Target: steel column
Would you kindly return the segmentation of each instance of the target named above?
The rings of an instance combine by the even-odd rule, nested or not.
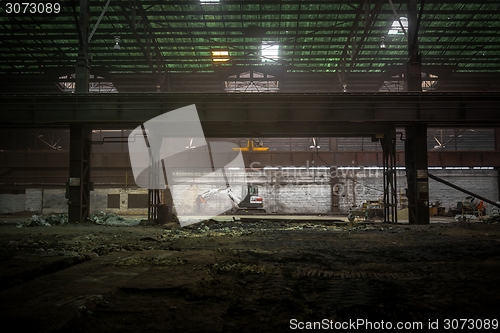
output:
[[[421,73],[421,56],[419,52],[418,39],[418,33],[419,25],[418,27],[417,4],[417,0],[408,0],[408,43],[409,59],[407,65],[407,91],[415,91],[422,92]]]
[[[406,194],[408,198],[409,224],[429,224],[429,198],[428,175],[427,142],[427,128],[426,124],[417,124],[405,128],[406,133],[405,146],[405,154],[406,174],[408,186]]]
[[[428,168],[427,145],[427,124],[423,123],[417,123],[406,127],[405,155],[406,173],[408,186],[407,193],[408,200],[409,220],[409,224],[426,224],[430,223],[428,205],[429,207]],[[419,26],[417,10],[417,0],[408,0],[408,45],[409,59],[407,65],[407,90],[411,92],[422,92],[421,71],[421,57],[419,52],[418,39],[418,32]],[[420,112],[420,105],[415,106],[418,115]]]
[[[90,15],[90,5],[88,0],[80,0],[80,12],[77,24],[79,41],[78,56],[76,64],[75,91],[75,93],[89,93],[89,88],[90,64],[88,52],[89,21]]]
[[[395,129],[389,133],[384,134],[384,137],[380,139],[383,150],[383,173],[384,195],[384,222],[397,222],[397,200],[396,167],[396,134]]]
[[[90,180],[91,132],[90,128],[80,124],[72,124],[70,127],[70,151],[69,180],[67,184],[68,212],[69,222],[76,223],[85,221],[89,214],[90,208],[90,191],[93,186]]]
[[[90,180],[90,162],[92,145],[91,140],[92,132],[90,127],[82,124],[70,124],[70,147],[69,180],[67,184],[68,212],[68,217],[69,221],[74,223],[83,222],[87,219],[90,211],[90,191],[92,188],[92,184]],[[78,56],[76,63],[75,93],[89,93],[89,80],[90,70],[88,54],[88,41],[90,10],[90,6],[88,0],[80,0],[80,11],[77,23],[79,41]]]

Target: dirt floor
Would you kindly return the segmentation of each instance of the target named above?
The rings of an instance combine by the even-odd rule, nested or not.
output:
[[[305,331],[310,328],[358,332],[369,331],[378,325],[380,332],[401,325],[409,332],[425,332],[433,325],[441,331],[463,319],[469,320],[465,329],[489,323],[491,331],[500,318],[500,225],[480,222],[455,222],[451,220],[419,226],[415,225],[358,222],[353,224],[326,218],[308,221],[297,217],[261,220],[243,217],[225,221],[210,221],[181,228],[174,224],[159,226],[114,226],[90,224],[58,225],[47,227],[16,227],[16,217],[0,217],[0,320],[2,332],[274,332]]]

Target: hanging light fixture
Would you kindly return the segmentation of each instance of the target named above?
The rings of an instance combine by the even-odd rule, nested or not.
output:
[[[114,37],[115,43],[113,47],[113,50],[120,50],[121,48],[119,44],[121,40],[120,37],[121,36],[115,35]]]
[[[385,49],[387,48],[385,42],[385,38],[386,38],[385,36],[381,36],[380,39],[380,43],[379,48],[381,49]]]

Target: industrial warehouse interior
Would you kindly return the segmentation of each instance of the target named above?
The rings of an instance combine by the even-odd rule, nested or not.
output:
[[[0,13],[0,315],[2,332],[277,332],[336,331],[341,332],[402,331],[498,331],[500,313],[500,0],[40,0],[25,2],[5,0]]]

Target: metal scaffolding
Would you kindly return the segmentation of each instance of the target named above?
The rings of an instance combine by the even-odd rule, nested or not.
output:
[[[397,222],[397,193],[396,160],[396,134],[394,129],[390,133],[386,133],[380,141],[383,149],[383,179],[384,195],[383,199],[384,203],[384,221],[395,223]]]

